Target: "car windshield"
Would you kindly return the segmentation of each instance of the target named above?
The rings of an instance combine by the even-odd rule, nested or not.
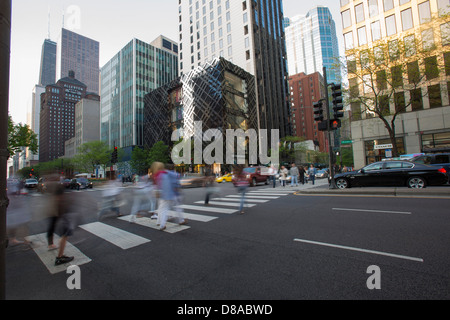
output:
[[[256,168],[244,168],[243,171],[250,173],[255,173],[256,172]]]
[[[27,179],[26,182],[29,183],[33,183],[37,182],[37,180],[33,179]]]

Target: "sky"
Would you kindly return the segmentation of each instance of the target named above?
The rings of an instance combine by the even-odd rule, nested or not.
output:
[[[11,46],[9,111],[15,123],[27,123],[27,113],[31,114],[32,98],[32,88],[38,83],[42,44],[50,33],[50,39],[57,42],[61,31],[64,16],[66,27],[73,26],[73,31],[94,40],[100,42],[100,68],[107,62],[129,42],[134,38],[147,42],[151,42],[161,34],[176,41],[178,37],[178,0],[45,0],[12,0]],[[285,17],[292,17],[299,14],[306,14],[308,10],[317,5],[323,5],[329,7],[335,20],[339,43],[343,44],[339,0],[324,0],[316,1],[294,0],[283,0],[284,12]]]

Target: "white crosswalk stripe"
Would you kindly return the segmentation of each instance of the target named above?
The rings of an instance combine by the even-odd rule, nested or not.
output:
[[[246,194],[246,199],[268,199],[270,200],[279,199],[279,196],[270,196],[258,195]],[[226,197],[235,198],[241,198],[241,195],[230,195]]]
[[[53,250],[49,251],[47,242],[46,233],[45,233],[35,235],[27,237],[26,236],[26,240],[32,243],[31,245],[34,251],[52,275],[58,273],[65,272],[70,265],[75,265],[79,266],[93,261],[78,249],[69,242],[67,242],[64,252],[65,256],[73,256],[74,260],[70,264],[66,264],[55,266],[55,260],[58,254],[58,250]],[[60,239],[57,235],[54,235],[54,242],[55,244],[59,243]]]
[[[256,195],[261,196],[259,195],[272,196],[285,196],[288,194],[284,193],[271,193],[265,192],[267,193],[259,192],[249,192],[248,195]]]
[[[232,202],[227,202],[213,201],[209,201],[209,205],[229,206],[232,207],[240,207],[240,203]],[[245,204],[245,208],[246,207],[250,208],[255,206],[255,204]],[[197,201],[196,204],[202,204],[205,202],[203,201]]]
[[[142,226],[147,227],[158,230],[161,228],[158,224],[157,226],[157,221],[158,220],[145,217],[139,217],[141,218],[136,218],[133,222],[137,224]],[[174,233],[185,230],[190,228],[191,227],[185,225],[181,225],[169,222],[166,222],[166,229],[163,231],[169,233]],[[121,220],[129,222],[131,221],[132,217],[131,215],[127,215],[129,216],[125,216],[118,218]]]
[[[116,228],[100,222],[92,223],[80,226],[80,228],[93,234],[125,250],[150,242],[150,240],[136,235],[118,228]]]
[[[193,210],[211,212],[217,213],[232,214],[238,211],[236,210],[224,208],[208,207],[207,207],[191,205],[180,205],[179,207],[186,210]]]
[[[217,198],[211,199],[214,201],[240,201],[240,197],[238,198],[233,198],[229,197],[231,198]],[[269,200],[251,199],[246,198],[246,202],[259,203],[264,203],[269,202]]]

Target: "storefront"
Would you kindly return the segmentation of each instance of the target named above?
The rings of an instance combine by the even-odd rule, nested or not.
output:
[[[366,163],[367,165],[376,162],[381,161],[386,158],[390,158],[393,157],[392,151],[393,147],[392,143],[390,139],[379,139],[373,140],[365,141],[365,151]],[[404,140],[402,136],[401,138],[396,138],[397,147],[399,155],[405,154]]]
[[[421,133],[421,149],[423,153],[449,152],[450,152],[450,130],[445,132],[433,133]]]

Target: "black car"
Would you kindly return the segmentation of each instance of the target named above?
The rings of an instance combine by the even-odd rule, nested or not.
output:
[[[450,153],[439,153],[437,154],[430,154],[422,155],[415,157],[409,161],[416,163],[430,165],[435,166],[439,168],[444,168],[450,180]]]
[[[409,161],[383,161],[371,164],[359,170],[335,175],[334,180],[336,185],[339,189],[343,189],[352,187],[373,186],[407,186],[410,188],[423,188],[427,186],[438,185],[442,185],[446,183],[448,179],[445,169],[423,164],[413,163]]]
[[[91,189],[93,188],[93,184],[88,179],[84,178],[78,178],[76,179],[72,179],[72,180],[69,185],[70,189],[77,189],[77,190],[90,188]]]

